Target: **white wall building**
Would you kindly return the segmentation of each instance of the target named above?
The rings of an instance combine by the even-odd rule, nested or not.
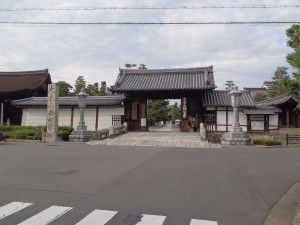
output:
[[[87,129],[92,131],[99,130],[107,128],[113,124],[119,125],[123,122],[124,110],[123,103],[126,97],[122,96],[88,96],[87,101],[87,106],[85,109],[84,116],[85,122]],[[22,115],[21,126],[33,126],[46,125],[47,115],[47,97],[32,97],[25,99],[17,100],[13,102],[13,106],[22,108]],[[79,123],[80,116],[78,105],[78,97],[59,97],[59,98],[58,126],[70,126],[76,129]]]

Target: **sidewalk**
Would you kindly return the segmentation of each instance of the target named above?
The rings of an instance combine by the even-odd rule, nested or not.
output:
[[[300,225],[300,182],[293,185],[279,200],[271,210],[268,215],[263,225]]]

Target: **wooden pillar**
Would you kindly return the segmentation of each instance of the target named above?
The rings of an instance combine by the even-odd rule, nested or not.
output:
[[[228,132],[228,107],[226,107],[226,132]]]
[[[217,131],[217,107],[215,107],[215,131]]]
[[[95,127],[95,131],[98,131],[98,123],[99,111],[99,107],[97,107],[96,110],[96,120]]]
[[[74,107],[72,107],[71,110],[71,117],[70,126],[73,127],[74,111]]]
[[[286,112],[286,128],[289,128],[289,110],[288,109],[284,112]]]

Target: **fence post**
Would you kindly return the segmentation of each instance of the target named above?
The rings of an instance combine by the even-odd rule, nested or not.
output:
[[[290,144],[289,143],[288,138],[288,134],[286,134],[286,145]]]

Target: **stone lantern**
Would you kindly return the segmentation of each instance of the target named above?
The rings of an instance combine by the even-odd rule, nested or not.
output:
[[[234,123],[233,123],[231,128],[230,131],[225,133],[221,138],[221,144],[226,145],[247,145],[251,143],[251,139],[248,133],[242,131],[242,127],[240,126],[239,119],[239,115],[240,97],[244,94],[240,91],[239,91],[237,87],[235,87],[229,94],[231,98],[231,104],[233,108]]]
[[[86,100],[88,96],[88,94],[86,93],[84,88],[82,88],[81,92],[77,95],[79,100],[80,116],[79,126],[77,126],[77,130],[79,130],[83,131],[87,130],[87,126],[85,126],[84,115],[84,109],[86,106]]]
[[[86,100],[88,96],[88,94],[86,93],[84,88],[82,88],[81,92],[77,95],[79,103],[80,113],[80,120],[76,130],[73,131],[71,135],[69,135],[69,140],[72,142],[87,142],[91,140],[92,140],[93,134],[93,132],[87,130],[87,126],[85,126],[84,115],[84,110],[86,106]]]

